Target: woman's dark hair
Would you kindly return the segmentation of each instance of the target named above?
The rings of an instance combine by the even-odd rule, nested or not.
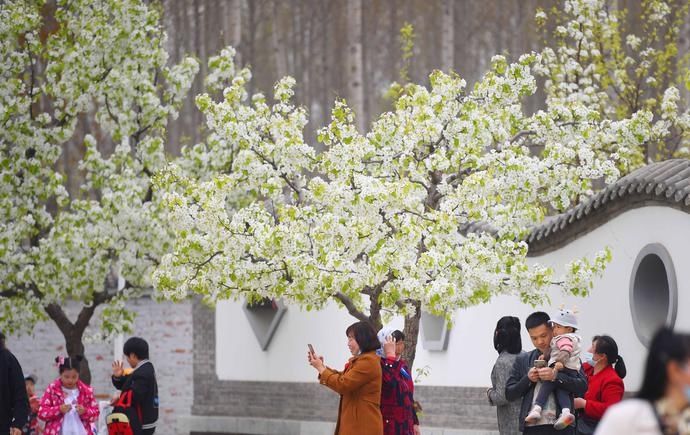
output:
[[[512,354],[518,354],[522,349],[520,330],[520,322],[519,318],[512,316],[505,316],[498,320],[494,334],[494,348],[499,354],[506,351]]]
[[[1,331],[0,333],[0,350],[6,349],[5,348],[5,336]]]
[[[143,338],[137,337],[131,337],[124,343],[123,350],[124,355],[131,356],[129,355],[133,354],[140,360],[145,360],[149,358],[149,349],[148,344]]]
[[[404,333],[403,332],[399,330],[395,330],[391,335],[395,342],[399,342],[404,341],[405,337]]]
[[[664,396],[668,381],[667,366],[669,362],[674,361],[679,364],[685,364],[690,356],[690,335],[675,333],[671,330],[665,327],[655,333],[649,347],[649,351],[646,363],[642,385],[637,395],[638,398],[644,399],[650,401],[656,401]]]
[[[56,357],[55,361],[58,366],[60,375],[67,370],[75,370],[80,374],[80,363],[85,358],[81,355],[77,355],[72,357]]]
[[[525,322],[525,326],[528,331],[531,329],[544,325],[550,327],[549,323],[550,319],[549,315],[544,312],[539,311],[531,314],[527,317]]]
[[[346,336],[352,335],[358,344],[360,349],[361,353],[377,350],[381,345],[373,328],[370,323],[364,321],[360,321],[349,326],[346,330]]]
[[[608,363],[614,366],[615,371],[621,379],[625,378],[627,371],[623,358],[619,355],[617,344],[613,338],[607,335],[602,335],[600,336],[595,336],[592,340],[594,344],[594,353],[606,355]]]

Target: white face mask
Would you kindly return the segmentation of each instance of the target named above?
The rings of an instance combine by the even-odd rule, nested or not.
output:
[[[594,355],[590,352],[585,352],[581,354],[585,362],[586,362],[592,366],[593,367],[595,366],[598,361],[596,360],[594,360]]]

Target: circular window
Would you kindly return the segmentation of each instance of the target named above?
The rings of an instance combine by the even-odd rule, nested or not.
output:
[[[661,244],[651,244],[644,247],[638,255],[633,268],[630,285],[630,303],[633,322],[636,333],[642,343],[647,346],[656,330],[663,325],[673,327],[676,318],[677,308],[677,286],[675,272],[671,258],[666,249]]]

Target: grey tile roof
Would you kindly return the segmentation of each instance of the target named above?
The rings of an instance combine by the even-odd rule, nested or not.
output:
[[[690,212],[690,159],[674,159],[647,165],[621,178],[583,202],[563,213],[552,217],[533,229],[526,240],[530,247],[530,255],[539,255],[556,249],[599,226],[609,220],[627,210],[647,205],[664,205]]]

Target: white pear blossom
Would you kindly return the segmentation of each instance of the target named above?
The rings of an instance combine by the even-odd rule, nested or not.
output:
[[[612,8],[609,0],[564,0],[563,13],[546,16],[543,12],[536,12],[535,21],[546,29],[555,26],[555,32],[548,32],[556,42],[543,49],[536,73],[546,78],[545,89],[548,105],[583,104],[610,120],[625,120],[645,111],[653,115],[653,122],[658,123],[650,137],[625,150],[625,163],[618,163],[618,169],[626,173],[648,161],[676,157],[689,157],[686,150],[690,137],[690,131],[680,122],[690,115],[686,102],[675,101],[675,114],[671,114],[668,99],[662,99],[667,86],[672,89],[683,85],[682,78],[689,70],[683,56],[678,56],[679,44],[682,39],[683,23],[688,19],[688,3],[674,3],[667,0],[645,0],[641,2],[642,25],[633,27],[627,22],[625,9]],[[594,149],[596,153],[605,154],[619,153],[618,144],[607,142]]]
[[[30,331],[39,319],[53,318],[66,337],[75,332],[78,341],[67,343],[68,352],[74,353],[95,310],[99,306],[100,336],[129,329],[134,316],[125,309],[125,301],[151,285],[151,270],[172,241],[159,195],[151,189],[151,177],[166,166],[165,145],[167,119],[174,118],[198,70],[198,63],[190,57],[173,66],[168,61],[159,12],[144,2],[132,0],[57,0],[54,9],[43,8],[43,1],[6,1],[0,5],[0,154],[0,262],[0,329],[9,332]],[[64,188],[68,180],[56,164],[69,141],[85,150],[77,166],[84,180],[73,192]],[[68,319],[60,306],[75,300],[83,306],[77,319]],[[112,153],[103,153],[109,144],[115,145]],[[117,284],[118,278],[126,281],[123,289]]]
[[[652,136],[652,119],[645,111],[628,119],[610,120],[595,107],[579,100],[550,99],[547,108],[531,115],[523,111],[523,101],[538,90],[533,70],[541,65],[541,55],[527,54],[511,65],[502,55],[492,58],[492,67],[470,91],[460,76],[434,71],[429,77],[430,87],[409,85],[390,112],[383,113],[364,136],[355,129],[354,114],[343,100],[334,102],[330,123],[318,131],[318,146],[306,144],[302,134],[307,114],[291,102],[294,80],[287,78],[276,83],[272,105],[262,95],[248,100],[245,73],[236,71],[238,80],[225,75],[237,70],[224,58],[225,72],[210,72],[229,83],[220,102],[204,94],[196,99],[212,134],[208,141],[184,151],[182,160],[168,167],[159,177],[175,236],[172,252],[164,256],[154,275],[155,288],[167,298],[180,299],[198,293],[211,303],[221,299],[282,298],[309,309],[317,309],[335,298],[357,317],[380,323],[383,313],[413,314],[417,306],[451,320],[456,309],[488,302],[498,294],[510,294],[531,305],[545,301],[547,288],[558,283],[567,292],[585,296],[611,255],[607,250],[591,259],[574,259],[565,277],[556,277],[550,268],[527,263],[528,246],[521,240],[553,210],[564,210],[592,192],[592,179],[615,180],[636,146]],[[467,225],[481,222],[488,231],[466,232]],[[603,143],[612,146],[617,153],[598,152]]]

